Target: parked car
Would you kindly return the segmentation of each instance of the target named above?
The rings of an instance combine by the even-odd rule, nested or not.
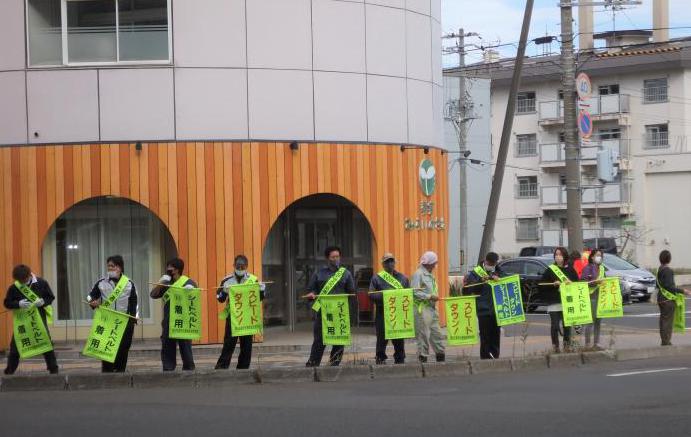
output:
[[[622,292],[628,292],[632,298],[640,302],[649,301],[655,291],[656,285],[656,279],[654,274],[633,264],[626,260],[615,255],[604,253],[603,262],[608,276],[619,276],[621,279]]]
[[[551,254],[547,256],[541,256],[521,257],[503,260],[498,263],[499,268],[507,275],[518,274],[521,279],[521,288],[523,297],[524,305],[527,311],[536,311],[538,307],[548,305],[553,298],[547,288],[538,286],[542,281],[542,276],[546,270],[553,262],[553,258]],[[625,286],[623,280],[621,280],[622,299],[624,303],[630,303],[631,297],[631,288]],[[605,273],[608,277],[613,276],[619,276],[618,271],[614,270],[609,270]]]
[[[584,239],[584,247],[591,249],[599,249],[603,251],[603,253],[608,253],[613,255],[617,255],[618,253],[616,241],[614,238],[594,238],[590,239]]]
[[[521,249],[519,256],[522,257],[533,257],[538,256],[549,255],[553,254],[556,249],[556,246],[532,246],[530,247],[525,247]]]

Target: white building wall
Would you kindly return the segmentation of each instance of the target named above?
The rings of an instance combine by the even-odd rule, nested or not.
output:
[[[691,100],[691,70],[639,72],[628,67],[623,73],[592,78],[594,91],[601,85],[619,84],[621,96],[628,96],[629,111],[623,115],[620,121],[596,121],[595,131],[602,127],[621,127],[622,145],[629,147],[624,151],[628,170],[622,182],[630,185],[630,208],[602,210],[600,215],[615,214],[635,222],[635,226],[629,227],[629,233],[635,241],[628,242],[623,255],[647,267],[656,267],[659,250],[672,249],[676,267],[691,267],[691,255],[686,248],[691,247],[691,237],[679,219],[691,215],[691,205],[687,194],[691,188],[691,149],[688,142],[691,137],[691,124],[687,121],[691,115],[689,104]],[[543,212],[538,199],[514,199],[516,177],[538,174],[539,188],[560,185],[559,175],[565,173],[565,166],[545,167],[537,173],[529,169],[540,169],[539,157],[516,157],[516,134],[537,133],[538,153],[542,144],[557,143],[562,126],[539,126],[537,114],[515,114],[511,143],[502,191],[494,240],[495,250],[507,256],[515,256],[522,247],[541,243],[516,241],[515,219],[522,216],[540,216],[541,229],[558,229],[560,218],[565,216],[565,210]],[[495,157],[498,149],[508,95],[508,86],[494,86],[492,92],[492,147]],[[645,125],[665,123],[669,125],[670,148],[652,150],[645,148]],[[669,101],[661,103],[643,103],[644,79],[668,78]],[[536,91],[538,110],[540,102],[556,101],[560,85],[558,81],[523,84],[521,91]],[[583,184],[593,183],[595,166],[582,167]],[[600,227],[590,216],[584,218],[584,228]]]
[[[25,50],[24,0],[3,0],[0,4],[0,128],[0,146],[30,143],[172,140],[301,140],[331,142],[382,142],[441,146],[441,106],[442,102],[440,0],[249,0],[172,0],[172,63],[168,65],[94,66],[37,68],[27,66]],[[50,109],[63,108],[50,117]]]

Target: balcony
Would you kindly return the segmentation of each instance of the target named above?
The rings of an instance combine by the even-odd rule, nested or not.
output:
[[[628,140],[615,139],[591,141],[588,146],[581,147],[581,161],[582,165],[597,165],[597,154],[599,150],[609,149],[613,151],[615,163],[628,156],[628,148],[629,144]],[[553,144],[540,144],[540,163],[541,167],[561,167],[565,166],[565,143],[555,143]]]
[[[625,204],[629,204],[628,197],[629,191],[628,184],[615,183],[602,186],[583,187],[582,194],[582,205],[584,209],[589,208],[620,208]],[[541,205],[542,209],[562,209],[566,208],[567,199],[566,186],[543,186],[541,189]]]
[[[591,106],[587,108],[593,117],[593,121],[620,119],[622,115],[630,113],[630,95],[626,94],[612,94],[608,95],[596,96],[590,99],[588,103]],[[564,114],[564,105],[563,100],[553,101],[539,102],[538,106],[539,122],[544,125],[552,125],[563,124]]]
[[[545,246],[563,246],[568,247],[568,231],[565,229],[544,229],[542,232],[541,244]],[[608,229],[583,229],[583,236],[584,240],[596,238],[615,238],[618,246],[622,246],[622,229],[610,228]]]

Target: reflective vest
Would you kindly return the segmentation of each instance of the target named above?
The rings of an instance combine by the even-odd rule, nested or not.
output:
[[[345,267],[340,267],[330,278],[324,285],[321,290],[315,302],[312,307],[313,311],[318,311],[321,309],[321,305],[319,301],[319,297],[327,295],[332,291],[335,286],[342,278],[346,271]]]
[[[108,297],[102,304],[105,308],[109,308],[118,298],[122,293],[129,282],[129,278],[122,274],[113,291]]]
[[[15,286],[27,300],[29,300],[32,304],[36,302],[39,298],[30,287],[25,284],[15,281],[14,284]],[[53,323],[53,313],[51,305],[45,305],[44,307],[46,318],[47,323]]]
[[[405,288],[403,286],[395,277],[384,270],[383,270],[378,273],[378,276],[382,279],[394,289],[401,289]]]
[[[685,299],[684,294],[674,293],[671,292],[662,287],[658,277],[656,277],[656,281],[662,295],[669,300],[675,302],[674,321],[673,328],[674,332],[683,333],[686,331],[685,318]],[[657,276],[659,275],[659,270]]]

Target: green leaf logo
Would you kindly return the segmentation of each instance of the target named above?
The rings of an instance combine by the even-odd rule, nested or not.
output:
[[[435,179],[436,172],[435,168],[432,162],[428,159],[424,159],[420,164],[419,169],[419,178],[421,189],[425,196],[429,197],[434,193],[436,182],[436,177]]]

